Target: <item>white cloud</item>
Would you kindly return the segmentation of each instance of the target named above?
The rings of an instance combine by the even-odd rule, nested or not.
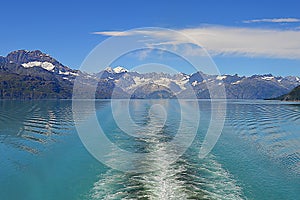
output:
[[[128,32],[116,31],[103,31],[99,32],[92,32],[92,34],[95,34],[107,36],[128,36]]]
[[[260,19],[246,20],[242,22],[245,23],[258,23],[262,22],[273,23],[291,23],[300,22],[300,19],[296,18],[274,18],[270,19]]]
[[[216,26],[205,26],[196,28],[182,29],[176,30],[184,34],[185,35],[178,34],[171,35],[170,32],[163,29],[145,30],[137,30],[130,32],[118,32],[114,31],[110,32],[96,32],[95,34],[110,36],[124,36],[137,35],[137,34],[145,36],[145,42],[147,42],[147,38],[156,38],[155,42],[153,44],[153,40],[149,39],[148,43],[153,46],[166,45],[170,45],[180,47],[185,46],[190,43],[184,35],[188,36],[193,39],[195,43],[203,47],[212,55],[230,55],[254,57],[270,57],[277,58],[300,59],[300,30],[289,30],[267,29],[233,27]],[[188,47],[186,49],[186,53],[192,52],[192,48]]]

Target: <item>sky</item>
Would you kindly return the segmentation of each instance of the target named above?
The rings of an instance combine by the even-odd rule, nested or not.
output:
[[[164,48],[167,43],[172,50],[180,48],[181,55],[195,57],[191,52],[196,52],[183,37],[175,36],[164,29],[169,29],[177,31],[191,38],[206,51],[222,74],[237,74],[242,75],[265,74],[271,73],[279,76],[300,75],[300,2],[296,0],[273,1],[259,0],[238,1],[228,0],[219,1],[215,0],[205,0],[165,1],[157,0],[145,1],[129,0],[125,1],[110,0],[60,1],[56,0],[36,1],[31,0],[23,1],[16,1],[12,0],[2,2],[0,16],[1,21],[0,42],[0,55],[4,56],[12,51],[20,49],[34,50],[38,49],[50,55],[69,67],[78,69],[89,54],[95,47],[112,37],[125,38],[123,31],[146,27],[158,27],[163,29],[146,32],[131,32],[130,36],[141,36],[155,39],[155,47],[164,42]],[[146,53],[142,51],[120,59],[111,65],[121,65],[128,68],[150,61],[158,53],[154,51]],[[167,61],[177,69],[186,73],[191,72],[189,67],[184,66],[184,62],[179,62],[167,53],[154,61]]]

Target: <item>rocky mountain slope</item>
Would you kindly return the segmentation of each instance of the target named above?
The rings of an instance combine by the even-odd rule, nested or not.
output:
[[[144,73],[132,72],[120,66],[115,68],[108,67],[97,74],[88,74],[65,66],[50,56],[37,50],[33,51],[20,50],[9,53],[6,57],[0,57],[0,99],[68,99],[72,98],[73,86],[75,79],[82,83],[81,91],[83,98],[85,93],[91,89],[93,84],[98,84],[95,96],[97,98],[193,98],[195,93],[197,98],[210,98],[210,94],[208,90],[208,86],[213,87],[224,86],[226,90],[227,99],[259,99],[274,98],[286,94],[300,84],[300,78],[295,76],[283,77],[275,77],[270,74],[264,75],[256,75],[249,77],[234,75],[210,75],[199,72],[190,75],[182,73],[174,74],[158,73],[154,72],[150,73]]]
[[[274,98],[275,100],[290,101],[300,101],[300,86],[297,86],[297,87],[292,90],[292,91],[287,94],[280,96],[276,98]]]

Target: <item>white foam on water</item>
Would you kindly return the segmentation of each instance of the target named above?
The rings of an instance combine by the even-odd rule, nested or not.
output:
[[[161,126],[160,120],[156,122],[154,117],[151,128],[145,133],[150,137],[143,137],[138,140],[153,144],[148,146],[148,149],[157,153],[153,156],[146,155],[143,159],[133,163],[128,164],[132,165],[148,167],[152,169],[160,169],[155,171],[142,173],[129,173],[121,172],[111,169],[99,176],[99,180],[94,183],[88,195],[88,199],[151,199],[175,200],[180,199],[214,199],[235,200],[244,199],[242,189],[230,173],[223,169],[221,164],[217,162],[214,156],[210,155],[204,159],[199,159],[197,153],[193,156],[188,154],[180,158],[175,162],[170,165],[168,161],[170,157],[176,156],[176,150],[168,148],[164,139],[166,133],[157,133],[157,129]],[[111,162],[115,162],[114,158],[119,158],[111,151]],[[129,160],[124,159],[124,163]],[[198,152],[196,148],[194,152]]]

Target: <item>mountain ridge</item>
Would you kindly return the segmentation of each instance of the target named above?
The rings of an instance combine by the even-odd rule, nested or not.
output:
[[[291,91],[288,93],[283,95],[276,98],[270,99],[273,100],[289,101],[300,101],[300,86],[295,87],[292,91]]]
[[[73,86],[76,79],[82,84],[81,92],[82,96],[93,88],[93,84],[97,83],[96,98],[176,98],[191,98],[196,96],[196,98],[210,98],[210,94],[208,90],[208,86],[214,88],[222,86],[226,89],[226,94],[228,99],[261,99],[274,98],[286,94],[299,85],[300,85],[300,78],[296,76],[286,76],[288,77],[274,76],[271,74],[246,76],[232,75],[209,75],[202,72],[196,72],[189,75],[184,73],[172,74],[154,72],[144,73],[133,72],[121,66],[118,66],[114,68],[108,67],[96,74],[90,74],[77,70],[69,68],[50,56],[38,50],[31,51],[23,50],[19,50],[9,53],[6,57],[0,56],[0,99],[66,99],[72,98]]]

